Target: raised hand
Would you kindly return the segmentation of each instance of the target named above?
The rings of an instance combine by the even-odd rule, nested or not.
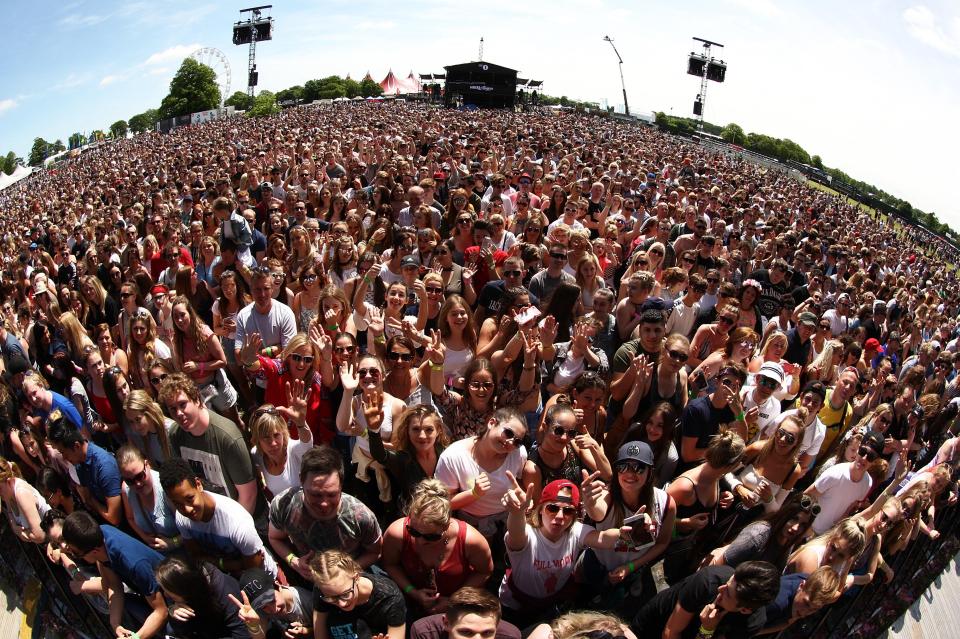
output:
[[[375,391],[364,396],[361,406],[366,423],[369,430],[378,431],[383,421],[383,393]]]
[[[340,367],[340,375],[341,383],[345,392],[353,393],[359,386],[359,377],[354,366],[346,362],[343,362]]]
[[[555,343],[558,329],[557,319],[552,315],[548,315],[543,321],[540,327],[540,342],[545,345]]]
[[[596,504],[603,496],[607,490],[607,484],[600,479],[601,472],[597,471],[589,474],[587,470],[581,469],[582,479],[580,489],[582,497],[585,503],[590,504]]]
[[[367,309],[367,318],[368,327],[375,335],[383,334],[385,327],[383,311],[376,307],[371,307]]]
[[[537,339],[526,332],[521,331],[520,333],[524,343],[524,364],[530,366],[535,364],[537,360],[540,343]]]
[[[232,593],[228,593],[228,598],[238,609],[237,614],[240,620],[246,625],[257,626],[261,620],[258,614],[251,604],[247,592],[241,589],[242,601],[237,599]]]
[[[247,365],[251,365],[257,361],[257,357],[262,347],[262,339],[259,333],[252,333],[245,336],[242,346],[239,353],[239,358],[242,364]]]
[[[287,401],[287,406],[277,406],[277,412],[290,421],[294,422],[300,427],[306,425],[306,418],[308,407],[308,400],[310,393],[310,388],[307,387],[302,379],[296,379],[293,383],[285,382],[285,390]]]
[[[425,359],[436,365],[443,365],[445,354],[445,346],[442,342],[440,333],[436,330],[432,330],[424,354]]]
[[[519,484],[516,478],[511,471],[506,471],[507,478],[511,483],[512,487],[506,491],[502,499],[502,504],[510,511],[516,513],[520,512],[525,513],[532,504],[532,499],[534,486],[531,482],[524,490]]]

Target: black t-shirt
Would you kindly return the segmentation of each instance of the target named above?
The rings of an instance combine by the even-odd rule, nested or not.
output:
[[[327,628],[330,639],[371,639],[373,635],[387,632],[388,628],[405,625],[406,607],[404,599],[397,585],[387,577],[364,572],[361,576],[373,582],[373,589],[369,598],[365,603],[357,605],[351,610],[346,611],[335,605],[323,601],[319,589],[314,589],[313,611],[326,613]]]
[[[762,290],[756,304],[762,316],[767,319],[774,317],[778,314],[781,297],[787,293],[790,289],[790,284],[785,278],[779,283],[775,284],[771,282],[768,269],[761,269],[755,271],[749,275],[749,279],[753,279],[761,284]]]
[[[493,280],[486,283],[481,290],[476,306],[486,309],[488,317],[495,316],[500,313],[502,301],[505,295],[506,287],[504,280]],[[539,306],[539,300],[534,294],[529,294],[530,302],[532,306]]]
[[[653,637],[661,635],[677,603],[692,616],[688,625],[681,634],[682,639],[694,639],[697,635],[700,625],[700,613],[704,607],[716,600],[718,588],[727,582],[734,573],[734,569],[728,566],[712,566],[700,570],[660,593],[643,606],[632,622],[632,628],[638,637]],[[716,635],[731,638],[751,637],[765,625],[766,611],[762,608],[749,615],[731,612],[725,615],[716,630]]]
[[[801,342],[798,330],[798,328],[794,328],[787,331],[788,347],[784,354],[784,359],[791,363],[801,366],[806,366],[808,362],[812,340],[809,339],[805,342]]]
[[[728,406],[718,409],[711,403],[709,396],[704,396],[689,402],[683,411],[680,420],[682,437],[697,437],[697,448],[706,448],[712,436],[720,432],[720,425],[733,422],[735,415]],[[699,463],[687,464],[680,463],[682,468],[678,468],[678,474]]]

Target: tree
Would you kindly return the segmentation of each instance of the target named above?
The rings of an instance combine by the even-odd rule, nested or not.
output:
[[[375,97],[383,95],[383,90],[379,83],[376,82],[371,79],[364,79],[360,84],[360,94],[364,97]]]
[[[723,139],[733,144],[741,145],[745,141],[746,137],[742,128],[738,125],[734,123],[730,123],[722,129],[720,134]]]
[[[14,172],[20,160],[12,150],[7,155],[0,159],[0,170],[9,175]]]
[[[298,102],[302,100],[304,95],[304,86],[296,85],[285,89],[284,89],[276,93],[276,98],[279,103],[291,101]]]
[[[62,152],[66,150],[66,148],[62,140],[58,139],[51,145],[51,149],[52,153],[58,153]]]
[[[97,142],[105,140],[107,136],[102,130],[95,130],[90,133],[89,139]]]
[[[220,104],[221,96],[215,73],[213,69],[190,58],[186,58],[183,62],[170,84],[170,92],[162,101],[159,111],[162,119],[186,115],[193,113],[217,108]]]
[[[78,148],[82,146],[86,143],[86,138],[80,132],[75,132],[68,137],[68,148],[72,150],[73,149]]]
[[[44,161],[49,154],[49,143],[41,137],[37,137],[34,141],[31,150],[28,161],[29,165],[37,167],[42,165]]]
[[[342,81],[346,93],[346,97],[353,98],[361,95],[362,90],[361,83],[349,78]],[[373,81],[364,79],[364,83],[371,82]]]
[[[126,137],[129,129],[128,124],[125,120],[118,120],[111,125],[110,128],[111,133],[114,139],[121,139]]]
[[[252,105],[253,101],[247,93],[243,91],[237,91],[224,102],[224,106],[232,106],[239,110],[247,111]]]
[[[813,155],[811,158],[811,165],[819,170],[823,170],[824,166],[822,160],[819,155]]]
[[[275,94],[266,90],[259,93],[254,99],[254,105],[245,113],[249,117],[262,117],[276,113],[280,111]]]

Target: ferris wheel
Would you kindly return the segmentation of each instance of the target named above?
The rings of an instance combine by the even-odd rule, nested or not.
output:
[[[190,56],[192,59],[213,69],[216,75],[217,81],[221,94],[220,106],[222,106],[224,101],[230,96],[231,80],[231,71],[229,63],[224,53],[218,49],[210,47],[205,47],[196,50]]]

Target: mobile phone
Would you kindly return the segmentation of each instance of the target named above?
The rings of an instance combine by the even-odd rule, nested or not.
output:
[[[656,541],[654,536],[647,531],[644,525],[645,513],[641,514],[637,514],[623,519],[623,525],[632,527],[630,534],[631,541],[635,547],[631,550],[635,551],[641,547],[651,545]]]
[[[530,306],[514,317],[515,322],[520,326],[526,325],[540,317],[541,312],[536,306]]]

